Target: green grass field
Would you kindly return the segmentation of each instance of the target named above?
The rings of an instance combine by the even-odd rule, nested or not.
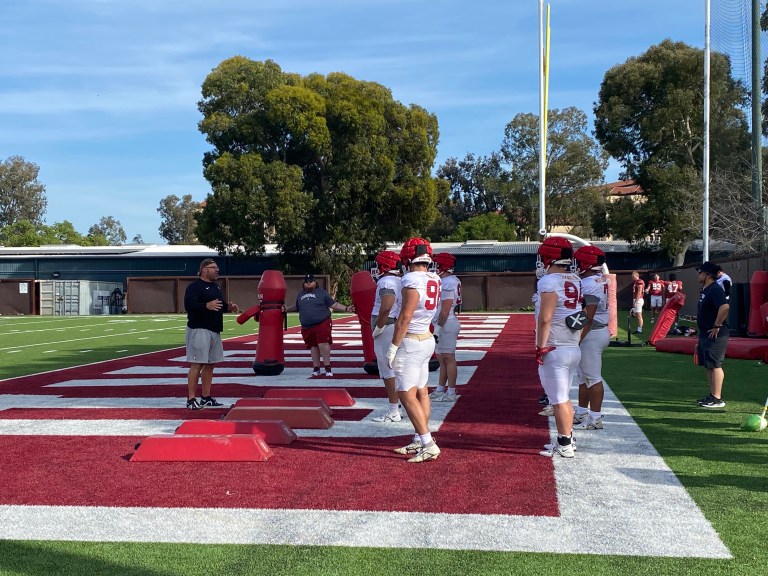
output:
[[[417,574],[422,576],[519,574],[542,575],[576,574],[601,575],[754,575],[768,573],[768,430],[757,433],[740,432],[739,425],[747,415],[760,412],[768,391],[768,366],[745,360],[726,360],[725,409],[708,411],[697,407],[694,401],[707,393],[704,369],[694,366],[690,356],[658,353],[651,346],[607,349],[604,359],[605,379],[694,499],[735,557],[731,560],[696,560],[692,559],[456,551],[421,549],[406,550],[292,546],[191,545],[0,541],[0,575],[134,575],[138,576],[193,575],[302,575]],[[184,345],[184,320],[182,316],[46,318],[1,318],[0,359],[3,378]],[[252,333],[257,325],[252,322],[241,328],[229,317],[224,337]],[[653,498],[652,486],[648,492],[636,495],[637,499]],[[425,494],[430,495],[436,487],[425,487]],[[617,339],[627,340],[623,330]],[[626,326],[624,313],[619,325]]]

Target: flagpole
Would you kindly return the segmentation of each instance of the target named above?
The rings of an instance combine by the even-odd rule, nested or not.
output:
[[[545,175],[546,155],[545,132],[545,96],[544,91],[545,87],[544,58],[544,41],[543,0],[539,0],[539,113],[539,233],[543,238],[546,234],[545,204],[546,188]]]
[[[710,0],[705,0],[705,32],[704,55],[704,99],[703,122],[703,163],[702,167],[703,177],[703,219],[702,223],[703,255],[703,261],[709,261],[709,204],[710,182],[710,71],[710,57],[711,53],[710,38]]]

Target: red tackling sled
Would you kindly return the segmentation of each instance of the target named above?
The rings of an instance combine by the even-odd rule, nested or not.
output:
[[[675,321],[677,315],[679,311],[683,306],[685,302],[685,294],[681,292],[677,292],[674,296],[668,299],[665,304],[660,313],[653,330],[648,340],[648,345],[655,345],[657,341],[665,337],[668,333]]]

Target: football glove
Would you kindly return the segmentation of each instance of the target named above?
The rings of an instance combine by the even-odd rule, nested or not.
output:
[[[388,367],[392,368],[393,363],[398,349],[398,346],[394,344],[390,344],[389,348],[386,355],[386,359]]]
[[[548,353],[556,349],[556,346],[550,346],[546,347],[536,347],[536,360],[539,365],[544,365],[544,356]]]
[[[377,324],[374,329],[372,335],[374,339],[381,335],[384,331],[384,327],[379,327]]]

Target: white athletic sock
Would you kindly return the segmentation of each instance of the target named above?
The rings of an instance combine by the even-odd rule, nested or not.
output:
[[[420,441],[421,439],[422,446],[426,446],[433,442],[432,436],[429,432],[423,435],[419,435]]]
[[[444,386],[438,385],[435,391],[438,392],[444,392],[448,389]]]
[[[398,411],[399,404],[397,403],[389,403],[389,412],[390,414],[397,413]]]
[[[589,415],[592,420],[596,420],[602,417],[602,413],[600,412],[595,412],[590,410],[589,413]]]
[[[582,415],[587,413],[590,411],[587,409],[577,405],[575,408],[575,411],[576,415]]]
[[[452,388],[450,387],[446,390],[448,390],[448,395],[455,395],[456,393],[456,388],[454,387]]]

